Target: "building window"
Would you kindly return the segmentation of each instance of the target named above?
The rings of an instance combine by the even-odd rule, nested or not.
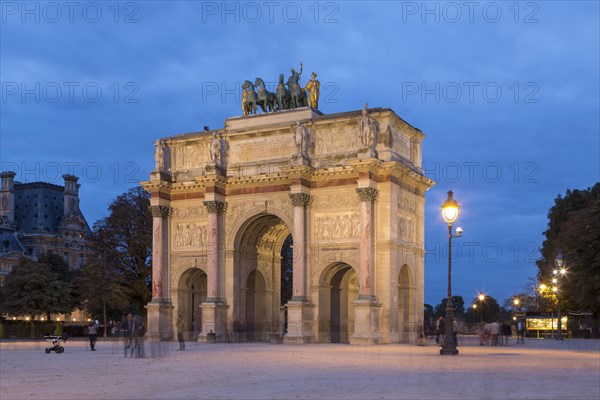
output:
[[[84,263],[84,256],[85,255],[81,254],[79,256],[79,266],[80,268],[83,267]]]
[[[68,254],[66,251],[64,254],[64,260],[67,264],[69,261]]]

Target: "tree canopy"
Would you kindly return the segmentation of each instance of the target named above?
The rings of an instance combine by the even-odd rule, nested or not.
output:
[[[16,316],[27,316],[44,315],[50,318],[50,313],[70,313],[74,307],[73,286],[71,282],[61,278],[59,273],[54,270],[51,264],[23,259],[7,276],[2,289],[0,307],[1,312]],[[50,261],[56,262],[56,258]]]
[[[462,296],[452,296],[453,317],[458,318],[462,318],[464,315],[464,301]],[[434,308],[434,313],[435,317],[445,316],[446,310],[447,297],[444,297]]]
[[[594,332],[597,336],[597,321],[600,308],[600,244],[600,183],[596,183],[593,187],[583,190],[567,190],[565,197],[560,195],[554,200],[554,204],[548,212],[548,227],[544,234],[545,238],[541,252],[541,258],[537,261],[538,271],[538,278],[540,282],[551,282],[552,272],[555,268],[555,259],[561,250],[564,256],[565,276],[560,278],[559,285],[559,292],[561,303],[565,308],[581,311],[592,311],[595,315],[594,319],[596,323]]]
[[[109,215],[95,223],[89,241],[95,253],[95,258],[84,270],[84,284],[87,288],[87,293],[82,293],[92,309],[98,309],[103,299],[110,300],[109,307],[121,307],[125,299],[129,303],[129,307],[139,312],[151,297],[152,216],[149,210],[149,195],[142,187],[135,187],[120,195],[109,205]]]

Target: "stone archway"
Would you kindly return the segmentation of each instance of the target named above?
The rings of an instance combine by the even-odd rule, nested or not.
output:
[[[357,275],[353,268],[349,265],[344,263],[337,263],[325,269],[320,287],[319,300],[319,333],[321,342],[342,343],[348,343],[354,331],[354,304],[358,295]]]
[[[262,274],[259,270],[255,269],[248,275],[245,291],[246,289],[246,339],[251,341],[256,340],[260,341],[266,339],[263,337],[264,331],[265,319],[268,313],[266,306],[267,301],[266,283]]]
[[[238,340],[270,341],[270,334],[274,332],[281,334],[280,308],[281,304],[281,283],[282,247],[290,235],[290,229],[280,218],[272,214],[262,214],[249,218],[238,232],[234,245],[234,284],[233,331]]]
[[[183,273],[180,278],[177,288],[177,305],[176,314],[181,314],[186,324],[186,332],[184,336],[186,340],[194,340],[197,334],[201,331],[202,323],[202,315],[200,306],[207,296],[207,276],[205,272],[198,268],[191,268]]]
[[[398,292],[397,296],[398,300],[398,325],[399,341],[403,343],[410,342],[413,337],[414,339],[414,322],[410,315],[414,315],[412,311],[413,305],[412,296],[414,295],[410,277],[410,269],[406,264],[401,267],[398,278]]]

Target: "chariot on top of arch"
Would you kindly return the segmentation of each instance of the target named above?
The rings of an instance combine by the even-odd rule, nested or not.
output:
[[[302,107],[310,107],[314,109],[318,109],[318,101],[320,94],[320,83],[315,72],[312,72],[311,78],[303,88],[300,82],[303,67],[301,62],[299,72],[292,68],[291,74],[284,84],[284,73],[279,74],[279,82],[275,92],[269,92],[266,87],[264,82],[261,78],[257,77],[253,83],[246,79],[242,85],[242,103],[241,105],[244,117],[256,113],[259,107],[264,113],[275,112],[286,110],[291,110]]]

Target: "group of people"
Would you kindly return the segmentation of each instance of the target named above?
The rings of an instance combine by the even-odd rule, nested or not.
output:
[[[435,323],[435,337],[436,343],[443,347],[443,343],[444,345],[446,334],[446,322],[444,317],[439,317]],[[458,321],[454,320],[452,325],[453,331],[453,338],[455,346],[459,345],[458,344],[458,336],[460,329]]]
[[[116,326],[114,333],[116,333],[117,326],[119,335],[123,340],[124,350],[124,357],[139,358],[145,357],[144,336],[146,332],[143,319],[140,315],[134,315],[133,313],[123,314],[121,324]],[[185,350],[184,332],[187,326],[182,316],[178,314],[176,323],[177,337],[179,344],[179,351]],[[99,325],[97,320],[93,320],[87,326],[88,330],[89,342],[91,351],[96,351],[95,347],[98,336]]]
[[[124,357],[127,358],[129,353],[130,358],[137,357],[135,358],[145,357],[144,336],[146,331],[144,326],[143,319],[141,316],[129,313],[121,320],[120,333],[124,343]]]
[[[495,322],[483,324],[480,330],[480,345],[503,346],[507,346],[509,338],[513,334],[511,325],[507,321],[500,323],[497,319]],[[518,332],[517,343],[524,343],[524,325],[521,321],[522,327],[521,330],[519,324],[517,327]]]

